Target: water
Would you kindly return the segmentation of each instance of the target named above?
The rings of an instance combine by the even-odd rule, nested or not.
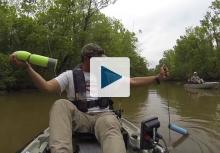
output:
[[[183,85],[174,83],[172,84],[163,84],[159,86],[152,86],[148,88],[137,88],[133,89],[130,98],[115,98],[115,107],[124,109],[124,116],[138,126],[140,126],[140,122],[144,119],[154,116],[158,116],[161,123],[159,131],[165,139],[171,152],[180,153],[218,153],[220,148],[220,90],[184,90]],[[0,135],[1,139],[0,152],[8,153],[13,152],[20,148],[32,138],[45,128],[48,126],[48,114],[53,101],[61,97],[57,95],[44,94],[36,91],[24,91],[0,95]],[[182,135],[169,130],[168,127],[169,120],[168,119],[168,101],[170,106],[170,116],[171,122],[187,129],[189,133],[189,137],[182,137]]]

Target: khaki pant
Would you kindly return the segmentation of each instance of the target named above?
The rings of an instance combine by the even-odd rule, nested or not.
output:
[[[101,145],[102,153],[126,153],[125,145],[123,139],[120,129],[121,128],[120,124],[118,120],[112,112],[100,113],[95,115],[91,115],[81,112],[68,100],[60,99],[55,102],[52,107],[50,113],[50,123],[49,121],[50,130],[49,145],[52,153],[72,153],[76,149],[72,143],[75,140],[72,137],[72,131],[83,132],[89,132],[94,133]]]

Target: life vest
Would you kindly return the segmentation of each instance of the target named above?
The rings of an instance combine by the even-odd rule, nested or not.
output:
[[[110,97],[103,97],[99,98],[96,100],[87,101],[86,94],[86,84],[85,77],[83,71],[81,67],[81,65],[77,65],[72,71],[74,84],[75,94],[75,99],[76,100],[72,101],[75,106],[76,104],[76,106],[79,110],[83,112],[87,112],[89,108],[96,107],[100,107],[100,109],[103,109],[108,107],[113,110],[113,102]]]

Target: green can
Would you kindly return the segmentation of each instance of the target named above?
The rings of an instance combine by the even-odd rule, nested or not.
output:
[[[36,65],[47,68],[52,69],[54,69],[55,71],[57,64],[57,59],[52,58],[40,55],[34,54],[32,54],[26,51],[16,51],[16,55],[17,59],[24,61],[26,61],[34,65]]]
[[[26,51],[16,51],[16,58],[23,61],[28,61],[28,60],[30,56],[32,54]]]

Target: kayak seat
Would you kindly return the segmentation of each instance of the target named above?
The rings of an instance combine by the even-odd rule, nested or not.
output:
[[[94,134],[90,133],[84,133],[76,132],[75,131],[74,136],[75,143],[73,143],[77,146],[75,146],[76,150],[77,153],[101,153],[101,148],[99,143],[96,138]]]
[[[90,133],[84,133],[76,132],[75,131],[74,136],[76,143],[75,143],[76,145],[77,153],[87,153],[89,150],[89,153],[101,153],[101,149],[100,144],[96,138],[94,134]],[[121,130],[124,141],[126,148],[127,150],[128,140],[128,132],[124,129],[122,128]]]

